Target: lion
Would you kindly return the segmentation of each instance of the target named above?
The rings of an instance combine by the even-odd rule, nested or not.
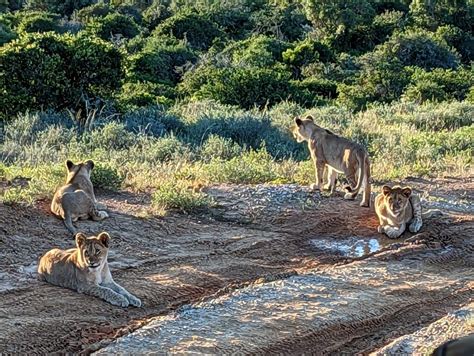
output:
[[[384,233],[390,238],[394,239],[400,237],[406,229],[407,223],[410,232],[417,233],[421,228],[423,224],[422,218],[427,218],[433,215],[442,213],[438,210],[434,209],[422,213],[421,201],[418,195],[413,193],[411,188],[407,186],[405,187],[398,186],[390,187],[386,185],[382,189],[382,193],[378,195],[375,200],[375,208],[380,224],[378,227],[378,233]]]
[[[315,173],[316,183],[311,185],[312,190],[321,190],[324,170],[327,166],[328,172],[328,182],[323,188],[330,191],[330,195],[334,193],[336,180],[338,173],[344,173],[349,183],[345,188],[346,193],[343,199],[354,200],[358,193],[363,187],[363,197],[360,205],[366,207],[370,206],[371,187],[369,182],[370,176],[370,164],[367,152],[362,146],[337,135],[328,130],[316,125],[312,116],[308,116],[304,119],[295,117],[295,126],[292,133],[298,142],[307,141],[310,153],[315,166]],[[356,172],[359,171],[358,178],[356,182]]]
[[[95,197],[94,191],[90,176],[91,171],[94,167],[94,162],[91,160],[75,164],[70,160],[66,160],[66,165],[68,173],[65,185],[61,186],[55,193],[51,205],[51,210],[53,214],[63,219],[66,227],[73,235],[77,232],[72,222],[81,219],[88,219],[89,217],[96,221],[102,220],[108,217],[107,211],[102,210],[106,208],[105,205],[98,203]]]
[[[82,232],[75,235],[76,248],[65,250],[53,249],[44,254],[40,259],[38,269],[38,276],[39,280],[48,282],[54,285],[75,290],[78,292],[98,297],[114,305],[122,307],[134,306],[141,307],[141,301],[115,282],[112,278],[108,265],[107,258],[110,241],[109,233],[103,232],[96,236],[86,237]]]

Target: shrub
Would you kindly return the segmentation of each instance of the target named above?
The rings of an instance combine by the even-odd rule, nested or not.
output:
[[[99,163],[94,166],[91,175],[91,179],[92,183],[95,188],[100,188],[115,191],[121,188],[124,178],[120,176],[115,168],[106,164]]]
[[[0,98],[0,105],[3,117],[30,109],[37,109],[75,107],[83,94],[91,98],[99,96],[106,98],[119,87],[122,74],[120,52],[110,45],[96,38],[90,38],[83,36],[75,37],[68,35],[59,35],[49,33],[24,36],[20,41],[8,44],[0,48],[0,86],[4,91]]]
[[[303,37],[310,27],[310,23],[306,18],[302,11],[301,6],[294,3],[293,4],[283,5],[276,6],[272,4],[267,4],[261,9],[254,12],[250,15],[250,19],[254,27],[254,33],[262,34],[275,37],[284,40],[295,41]]]
[[[149,161],[154,163],[159,162],[165,162],[181,158],[188,153],[188,147],[180,140],[172,134],[171,134],[164,137],[151,141],[146,142],[142,148],[146,151],[145,155]]]
[[[121,90],[117,96],[118,107],[122,112],[126,112],[132,110],[142,107],[156,105],[170,105],[175,95],[174,88],[166,85],[147,82],[128,82],[123,85]]]
[[[220,29],[227,35],[231,38],[236,39],[243,39],[246,35],[252,31],[253,22],[250,18],[251,11],[248,7],[244,6],[236,6],[231,8],[223,7],[210,12],[210,19],[219,26]]]
[[[128,147],[134,143],[134,135],[127,131],[124,124],[115,122],[109,122],[102,127],[94,130],[88,135],[84,137],[90,147],[93,149],[99,148],[110,151],[111,150],[117,150],[124,149]]]
[[[199,192],[195,192],[189,188],[186,182],[179,181],[177,182],[165,182],[159,186],[152,196],[152,205],[156,208],[162,210],[167,210],[174,209],[182,212],[189,213],[202,210],[212,204],[212,200],[210,198]]]
[[[417,31],[412,31],[395,35],[379,49],[389,56],[394,56],[399,59],[402,65],[407,66],[417,66],[429,70],[436,68],[456,68],[459,64],[458,55],[449,48],[446,43],[439,41],[434,35],[429,32]]]
[[[127,71],[127,77],[133,81],[146,81],[154,83],[162,83],[170,85],[177,83],[181,79],[181,74],[178,70],[178,68],[194,62],[197,60],[195,53],[183,44],[178,42],[161,42],[153,41],[147,44],[144,50],[132,56],[129,61]]]
[[[71,15],[75,10],[79,10],[84,7],[94,4],[97,1],[93,0],[28,0],[28,8],[56,13],[63,15]]]
[[[209,162],[213,159],[217,159],[228,160],[235,157],[239,156],[242,152],[242,148],[236,143],[232,139],[221,137],[215,134],[211,134],[200,148],[199,159],[205,162]]]
[[[287,63],[294,66],[301,67],[308,64],[319,61],[324,62],[334,61],[334,55],[330,48],[326,45],[322,43],[315,41],[311,39],[307,39],[297,43],[294,47],[287,50],[283,53],[283,60]]]
[[[451,25],[447,25],[441,26],[436,30],[436,36],[443,41],[457,50],[461,56],[462,62],[468,64],[474,60],[474,37],[472,33],[466,32],[462,30],[458,27]]]
[[[6,24],[3,24],[0,20],[0,46],[11,41],[17,37],[16,33]]]
[[[241,41],[234,42],[227,46],[219,55],[224,56],[230,56],[233,66],[245,66],[268,67],[282,61],[282,52],[289,47],[287,43],[262,35],[253,36]]]
[[[170,11],[167,8],[165,4],[158,0],[155,0],[147,9],[143,11],[143,22],[150,30],[153,29],[160,23],[171,15]]]
[[[203,66],[195,70],[186,73],[180,86],[180,90],[184,93],[191,95],[195,98],[202,99],[202,98],[213,99],[225,104],[236,105],[246,108],[250,108],[255,106],[262,107],[265,105],[272,105],[285,99],[290,96],[290,89],[288,84],[291,74],[283,70],[251,67],[249,68],[217,68],[210,66]]]
[[[53,31],[58,31],[59,28],[58,23],[58,17],[46,12],[36,12],[32,13],[26,13],[22,15],[22,19],[18,26],[18,32],[26,32],[30,33],[35,32],[40,32],[38,33]]]
[[[308,78],[302,81],[290,81],[294,88],[292,91],[292,95],[290,99],[295,102],[306,107],[309,107],[324,103],[323,98],[332,99],[337,98],[337,86],[334,82],[324,79]]]
[[[109,5],[105,3],[100,2],[83,8],[76,13],[76,18],[81,22],[85,24],[97,18],[102,18],[112,13],[113,9]]]
[[[210,47],[215,38],[222,36],[222,32],[220,31],[215,23],[211,21],[207,15],[199,14],[192,12],[183,12],[174,15],[160,23],[153,32],[153,36],[160,36],[164,35],[169,36],[173,36],[179,39],[184,39],[193,47],[199,49],[206,49]]]
[[[432,101],[457,100],[464,100],[471,86],[474,85],[474,73],[468,70],[460,70],[456,71],[437,68],[431,72],[427,72],[422,70],[416,70],[412,76],[412,83],[406,89],[403,94],[404,100],[411,101],[422,102],[430,100]]]
[[[119,35],[126,38],[132,38],[136,36],[141,32],[138,26],[135,22],[132,17],[125,15],[117,13],[112,13],[102,18],[96,19],[90,23],[89,27],[90,31],[96,35],[104,40],[109,40],[115,36]]]

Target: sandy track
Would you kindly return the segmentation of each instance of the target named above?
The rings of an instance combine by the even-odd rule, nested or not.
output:
[[[264,331],[258,350],[268,352],[296,352],[309,349],[316,343],[326,352],[369,350],[379,347],[396,337],[415,330],[466,303],[472,296],[469,272],[474,265],[474,224],[472,214],[459,214],[437,221],[430,221],[419,236],[423,243],[390,245],[391,241],[374,233],[377,222],[372,210],[360,208],[355,202],[345,202],[338,197],[325,198],[308,210],[288,209],[260,217],[249,224],[240,224],[239,218],[230,219],[224,215],[201,217],[172,216],[161,219],[140,217],[148,205],[136,197],[126,194],[108,195],[104,201],[111,209],[111,218],[99,223],[88,221],[79,223],[79,227],[89,233],[109,230],[113,240],[110,262],[116,280],[144,300],[144,308],[119,309],[99,300],[35,281],[34,271],[38,257],[52,247],[68,247],[73,243],[62,224],[47,212],[47,202],[40,203],[36,208],[0,205],[0,350],[7,353],[89,352],[107,345],[110,341],[147,323],[151,317],[171,315],[181,306],[219,297],[228,298],[246,288],[261,288],[262,282],[273,280],[291,283],[291,278],[322,273],[330,278],[341,279],[343,283],[338,285],[343,296],[344,277],[355,276],[351,283],[361,286],[367,285],[367,278],[356,276],[365,268],[373,268],[393,281],[393,290],[377,294],[380,299],[388,292],[391,302],[386,308],[382,306],[371,314],[332,323],[325,328],[312,324],[307,328],[302,324],[299,332],[288,337],[267,338]],[[375,238],[386,251],[367,258],[366,249],[360,257],[348,256],[339,250],[318,245],[318,240],[346,241],[349,236],[365,242]],[[410,275],[424,274],[449,278],[450,283],[438,285],[435,278],[426,278],[423,290],[406,281]]]

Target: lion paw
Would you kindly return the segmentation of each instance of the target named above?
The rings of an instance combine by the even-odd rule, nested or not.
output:
[[[142,305],[142,303],[140,299],[132,295],[128,296],[129,305],[140,308]]]
[[[319,184],[314,183],[310,185],[310,190],[314,192],[317,191],[321,190],[320,189],[318,185]]]
[[[351,193],[347,193],[344,195],[344,199],[347,200],[354,200],[355,198],[355,196]]]
[[[109,217],[108,213],[105,211],[98,211],[98,217],[99,215],[100,219],[104,219]]]
[[[108,301],[110,304],[122,307],[128,307],[130,304],[129,300],[125,297],[121,295],[117,295],[112,298],[113,299],[108,300]]]
[[[384,233],[384,227],[381,225],[379,225],[377,229],[378,233]]]
[[[414,220],[409,226],[409,231],[413,233],[416,233],[421,229],[422,225],[422,221],[420,220]]]

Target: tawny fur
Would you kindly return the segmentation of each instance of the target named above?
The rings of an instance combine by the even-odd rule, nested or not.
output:
[[[396,186],[392,188],[388,186],[383,186],[381,194],[377,195],[375,202],[375,208],[380,224],[377,230],[381,233],[385,233],[390,238],[397,238],[401,236],[406,229],[407,224],[411,232],[416,233],[422,228],[422,214],[421,203],[418,195],[412,193],[412,188]]]
[[[99,209],[106,209],[105,205],[98,203],[95,196],[93,186],[90,177],[90,173],[94,166],[94,162],[90,160],[76,164],[67,159],[66,166],[68,173],[65,185],[61,186],[55,193],[51,205],[51,211],[57,216],[62,218],[66,227],[74,236],[76,229],[72,223],[74,220],[91,218],[96,221],[102,220],[108,217],[107,212]]]
[[[371,186],[370,185],[370,164],[367,152],[362,146],[337,135],[315,124],[314,120],[310,115],[305,118],[295,118],[295,126],[293,132],[294,136],[298,142],[307,141],[309,150],[315,167],[315,178],[316,182],[312,185],[312,189],[317,190],[322,190],[322,185],[324,169],[328,168],[328,182],[323,188],[330,190],[331,194],[334,192],[337,175],[339,173],[344,173],[350,185],[346,188],[345,199],[353,200],[362,189],[363,196],[362,201],[360,205],[368,207],[370,203]]]
[[[141,301],[115,282],[112,278],[108,265],[107,258],[109,247],[110,237],[105,231],[97,236],[86,237],[83,233],[76,234],[76,247],[68,250],[52,249],[40,258],[38,270],[38,275],[39,279],[61,287],[68,288],[86,294],[98,297],[114,305],[125,307],[130,305],[140,307]]]

